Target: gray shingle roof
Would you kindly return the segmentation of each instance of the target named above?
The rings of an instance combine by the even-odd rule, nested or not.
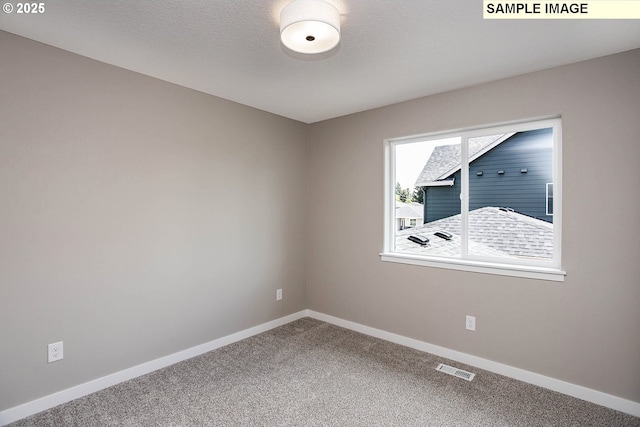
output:
[[[505,211],[497,207],[484,207],[469,212],[469,252],[473,254],[490,256],[495,257],[549,259],[553,258],[553,224],[512,211]],[[458,214],[409,229],[396,232],[396,251],[441,256],[458,256],[460,251],[461,215]],[[423,247],[407,239],[412,234],[429,237],[430,241],[427,245]],[[435,231],[445,231],[452,234],[452,239],[448,241],[434,235]]]
[[[422,171],[416,180],[415,187],[426,186],[435,181],[443,179],[455,172],[461,167],[461,147],[459,143],[454,145],[441,145],[434,148]],[[486,136],[473,138],[469,140],[469,158],[473,160],[476,156],[480,154],[485,150],[492,148],[492,144],[497,145],[512,136],[514,133]]]

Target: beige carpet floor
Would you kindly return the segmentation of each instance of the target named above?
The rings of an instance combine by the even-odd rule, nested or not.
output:
[[[43,426],[374,426],[640,426],[640,419],[632,416],[535,386],[341,328],[308,317],[278,328],[76,400],[11,424],[12,427]],[[436,371],[438,363],[445,363],[477,373],[474,381],[470,382]]]

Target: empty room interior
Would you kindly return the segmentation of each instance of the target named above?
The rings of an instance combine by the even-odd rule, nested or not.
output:
[[[133,1],[91,2],[48,0],[44,3],[5,2],[0,19],[0,425],[324,425],[640,425],[640,19],[581,17],[568,8],[562,18],[521,16],[518,11],[487,9],[487,2],[404,0]],[[403,150],[423,144],[430,151],[402,158]],[[140,405],[118,410],[119,403],[135,401]],[[196,370],[181,375],[180,366]]]

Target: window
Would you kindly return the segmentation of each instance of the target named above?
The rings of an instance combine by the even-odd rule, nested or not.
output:
[[[561,267],[561,119],[547,119],[504,125],[461,130],[385,141],[386,165],[385,247],[381,256],[383,260],[440,267],[561,281],[564,277]],[[411,220],[411,227],[397,227],[399,219],[407,216],[407,203],[415,211],[423,210],[416,221]],[[402,202],[399,198],[398,189],[402,190]]]

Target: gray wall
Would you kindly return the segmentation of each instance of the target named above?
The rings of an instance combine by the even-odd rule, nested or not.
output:
[[[311,125],[309,137],[309,187],[315,190],[309,202],[307,299],[310,309],[563,380],[640,402],[640,149],[640,49],[595,60],[441,94]],[[560,283],[388,263],[378,259],[383,247],[383,139],[546,115],[562,113],[564,200],[563,261],[567,281]],[[464,330],[465,313],[478,317],[476,333]]]
[[[143,76],[0,32],[0,338],[0,410],[307,308],[465,352],[640,402],[640,262],[640,201],[638,197],[640,154],[640,84],[640,50],[425,98],[309,126]],[[383,138],[414,134],[557,113],[563,114],[565,199],[564,266],[569,274],[563,284],[380,262],[383,224]],[[65,361],[46,364],[46,343],[65,341]],[[477,333],[464,331],[464,314],[478,316]],[[284,287],[284,301],[274,302],[275,288]],[[593,210],[595,200],[606,208]]]
[[[117,68],[5,33],[0,34],[0,410],[305,309],[305,255],[300,246],[305,228],[305,151],[306,125]],[[47,365],[46,344],[64,339],[65,360]],[[284,300],[275,302],[275,290],[284,288]]]

